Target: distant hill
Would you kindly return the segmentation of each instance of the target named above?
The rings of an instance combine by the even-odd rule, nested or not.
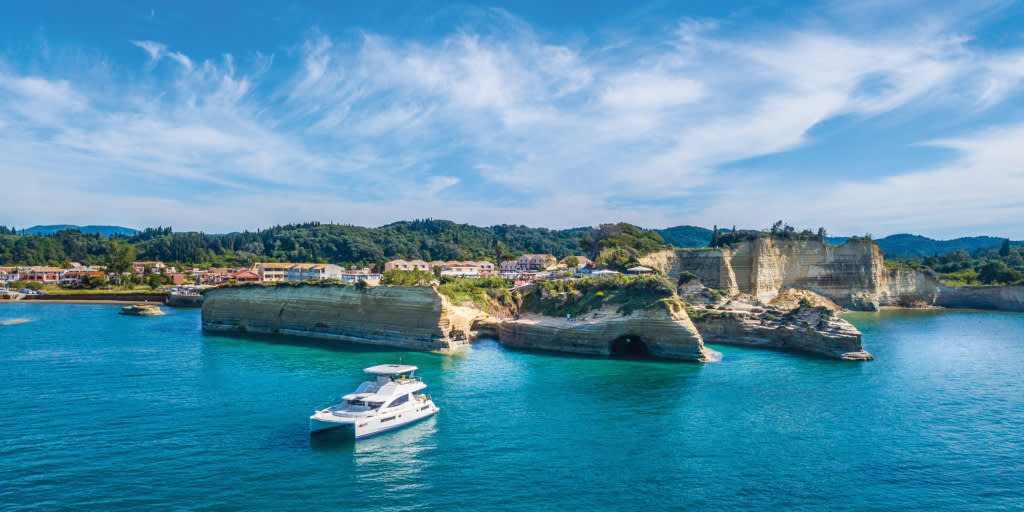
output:
[[[986,236],[964,237],[951,240],[937,240],[919,235],[903,234],[895,234],[876,240],[881,250],[889,257],[924,257],[945,254],[956,251],[962,250],[972,253],[977,250],[997,249],[1002,245],[1004,238]],[[838,245],[846,241],[847,237],[829,237],[827,242]],[[1011,241],[1012,245],[1024,245],[1023,241]]]
[[[695,226],[684,225],[657,230],[658,234],[662,236],[666,243],[668,243],[678,248],[690,248],[707,247],[712,238],[712,230]]]
[[[86,226],[68,225],[53,225],[41,226],[42,225],[24,229],[24,234],[47,235],[51,235],[59,231],[68,230],[77,230],[83,233],[97,233],[105,236],[118,235],[135,235],[139,230],[118,226],[108,226],[90,225]]]

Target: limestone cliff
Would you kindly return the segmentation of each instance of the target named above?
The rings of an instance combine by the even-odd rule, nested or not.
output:
[[[745,241],[729,248],[706,250],[683,250],[668,254],[656,253],[642,258],[641,263],[649,266],[653,265],[675,278],[685,270],[696,275],[705,286],[720,289],[730,294],[742,293],[751,295],[763,301],[770,301],[784,288],[799,288],[812,290],[844,306],[860,309],[858,301],[878,301],[879,290],[885,287],[886,274],[881,253],[874,242],[853,240],[837,247],[814,240],[796,240],[762,237]]]
[[[524,314],[519,320],[502,322],[498,326],[498,338],[501,343],[517,347],[598,355],[645,353],[656,357],[698,361],[702,362],[715,360],[718,354],[704,347],[701,336],[688,317],[681,302],[668,300],[656,307],[623,315],[608,307],[582,315],[572,320],[533,314]]]
[[[472,323],[485,315],[471,309],[453,306],[450,301],[429,287],[372,287],[303,285],[299,286],[244,286],[214,289],[206,292],[202,308],[202,326],[207,331],[248,332],[309,336],[430,351],[444,351],[453,349],[470,342]]]
[[[364,289],[340,285],[326,286],[305,285],[301,286],[242,286],[210,290],[205,295],[202,312],[202,326],[207,331],[247,332],[309,336],[430,351],[446,351],[465,345],[479,333],[495,337],[502,343],[520,347],[576,353],[610,355],[618,344],[630,348],[643,347],[647,353],[656,357],[698,361],[713,361],[715,353],[706,348],[680,302],[668,301],[656,308],[623,315],[610,309],[602,310],[570,322],[565,319],[525,314],[517,320],[500,321],[475,309],[452,305],[448,298],[427,287],[376,287]]]
[[[976,287],[952,288],[942,285],[934,273],[926,271],[885,269],[882,253],[874,242],[867,240],[851,240],[839,246],[833,246],[814,240],[796,240],[763,237],[743,242],[728,248],[696,250],[661,251],[641,258],[641,263],[664,272],[674,280],[683,272],[694,273],[706,287],[719,289],[729,295],[747,294],[765,302],[771,301],[783,290],[789,288],[809,290],[824,296],[845,308],[857,310],[876,310],[882,306],[901,306],[906,307],[935,306],[1024,311],[1024,294],[1019,287]]]

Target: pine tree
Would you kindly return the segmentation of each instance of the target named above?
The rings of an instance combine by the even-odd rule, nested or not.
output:
[[[1004,239],[1003,243],[999,251],[999,255],[1004,258],[1010,255],[1010,243],[1009,239]]]

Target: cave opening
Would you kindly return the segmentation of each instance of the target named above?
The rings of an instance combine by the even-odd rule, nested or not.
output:
[[[617,356],[640,357],[649,355],[648,347],[644,341],[639,336],[631,335],[625,335],[619,337],[612,341],[611,348],[611,354]]]

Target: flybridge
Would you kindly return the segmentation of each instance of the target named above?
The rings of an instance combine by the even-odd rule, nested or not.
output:
[[[370,367],[364,369],[364,372],[377,375],[388,375],[411,374],[418,369],[416,366],[396,364],[383,364]]]

